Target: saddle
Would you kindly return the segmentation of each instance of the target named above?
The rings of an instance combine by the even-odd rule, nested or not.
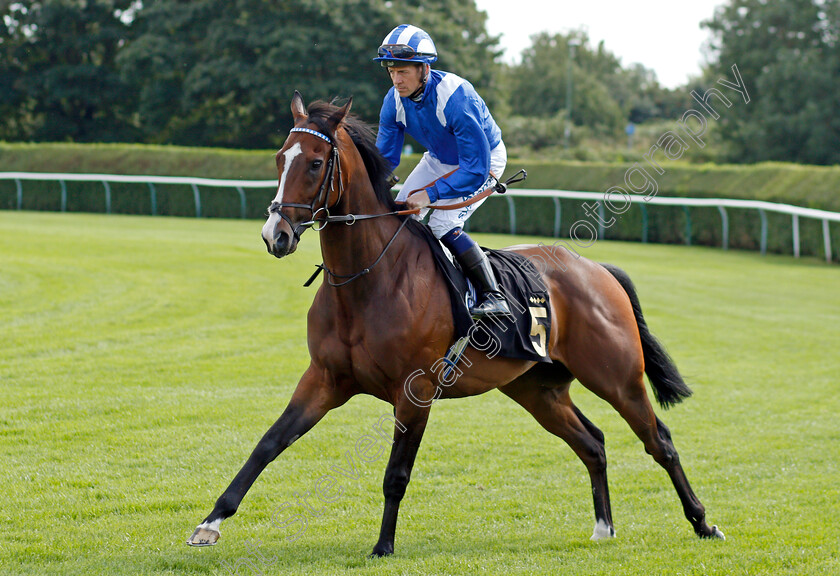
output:
[[[429,245],[437,265],[446,281],[450,295],[456,342],[468,336],[470,345],[492,357],[497,356],[543,362],[552,362],[547,353],[548,338],[551,326],[549,293],[536,267],[526,258],[517,253],[483,248],[493,268],[501,290],[507,299],[513,318],[496,317],[474,320],[468,311],[476,296],[475,289],[454,261],[449,258],[443,247],[428,228],[423,224],[423,237]]]

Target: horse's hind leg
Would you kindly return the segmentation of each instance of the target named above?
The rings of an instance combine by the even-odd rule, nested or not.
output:
[[[682,503],[685,515],[693,527],[698,536],[706,538],[724,538],[723,533],[715,526],[710,527],[705,521],[705,508],[694,493],[681,466],[679,456],[673,444],[669,430],[655,414],[646,394],[643,381],[639,381],[632,387],[632,392],[622,395],[621,399],[610,399],[613,405],[627,422],[644,444],[647,453],[651,455],[655,461],[667,471]]]
[[[330,410],[344,403],[350,396],[338,394],[334,388],[323,385],[321,371],[313,370],[311,366],[301,379],[285,411],[263,436],[240,471],[216,502],[213,510],[196,529],[187,541],[190,546],[206,546],[215,544],[220,536],[219,527],[222,521],[235,513],[248,490],[265,467],[297,439],[309,430]]]
[[[586,466],[590,476],[596,522],[592,540],[614,537],[615,533],[612,518],[606,469],[607,465],[603,433],[588,420],[571,401],[568,390],[568,380],[557,382],[559,373],[555,366],[538,365],[529,372],[500,390],[522,406],[548,431],[565,440]],[[560,385],[556,387],[545,387],[548,383]]]

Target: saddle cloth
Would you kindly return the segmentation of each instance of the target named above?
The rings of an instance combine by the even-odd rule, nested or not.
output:
[[[534,265],[526,258],[514,252],[482,248],[486,253],[494,270],[501,290],[507,299],[513,318],[488,318],[476,321],[470,316],[469,307],[475,300],[475,290],[432,233],[426,226],[422,226],[425,239],[430,247],[438,268],[442,273],[449,288],[456,340],[469,334],[471,346],[489,355],[544,362],[552,362],[547,353],[548,337],[550,333],[550,306],[548,290]]]

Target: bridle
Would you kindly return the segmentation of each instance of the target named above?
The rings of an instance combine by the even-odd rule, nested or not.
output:
[[[306,128],[298,127],[291,129],[292,133],[298,132],[312,135],[325,141],[332,147],[327,162],[326,172],[318,193],[309,204],[285,202],[272,202],[269,208],[269,214],[274,213],[287,222],[297,243],[304,231],[320,222],[324,223],[314,230],[320,230],[331,221],[329,210],[339,203],[344,190],[338,146],[332,138],[318,131]],[[288,216],[281,211],[285,207],[310,210],[311,220],[295,225]],[[336,172],[338,177],[338,197],[332,206],[327,206],[327,201],[335,188]],[[323,217],[319,219],[318,214],[323,211]],[[315,208],[320,203],[321,207]]]
[[[340,202],[344,189],[344,184],[341,178],[341,165],[338,147],[333,138],[318,131],[306,128],[294,128],[289,132],[298,132],[310,134],[327,142],[331,147],[331,152],[327,162],[326,173],[318,193],[310,204],[282,202],[272,202],[269,208],[269,213],[275,213],[288,223],[296,240],[299,241],[303,231],[320,223],[320,227],[314,228],[318,232],[330,223],[344,223],[348,225],[353,225],[358,221],[389,216],[401,216],[415,214],[420,210],[399,210],[385,213],[357,215],[355,214],[333,215],[329,212]],[[312,219],[295,225],[290,218],[280,211],[284,207],[308,209],[312,215]],[[331,207],[325,206],[329,196],[335,189],[335,180],[334,176],[337,171],[338,179],[338,197]],[[322,202],[322,206],[316,210],[315,206]],[[319,216],[322,211],[323,215]]]
[[[349,226],[354,224],[358,221],[392,215],[400,215],[417,211],[398,211],[379,214],[357,215],[352,214],[342,215],[330,215],[330,209],[338,205],[343,194],[344,184],[341,175],[341,165],[338,146],[334,139],[327,135],[312,129],[297,127],[289,131],[310,134],[327,142],[331,147],[324,178],[318,193],[310,204],[283,202],[272,202],[269,208],[269,214],[276,214],[290,226],[296,242],[300,242],[300,237],[305,230],[312,227],[317,231],[322,230],[328,223],[342,222]],[[323,269],[327,275],[327,282],[334,287],[343,286],[369,273],[382,259],[406,224],[407,219],[403,219],[396,231],[373,263],[357,273],[349,275],[336,274],[327,268],[324,263],[317,265],[316,271],[304,285],[308,287]],[[285,207],[307,209],[312,215],[311,220],[295,225],[287,215],[282,212]],[[330,196],[335,189],[335,179],[338,179],[338,197],[332,206],[326,206]],[[343,282],[333,282],[330,278],[343,279]],[[320,223],[320,227],[314,227]]]
[[[420,213],[417,209],[399,210],[385,213],[356,215],[352,214],[340,215],[331,215],[329,211],[340,203],[344,190],[338,144],[333,137],[309,128],[297,127],[291,129],[291,133],[305,133],[316,137],[330,144],[331,148],[324,177],[318,193],[309,204],[285,202],[272,202],[269,208],[269,214],[276,214],[289,225],[296,242],[300,241],[301,234],[309,228],[321,231],[327,224],[342,222],[349,226],[359,221],[389,216],[404,216]],[[348,275],[335,274],[322,263],[316,266],[316,271],[303,286],[309,287],[322,269],[327,273],[327,282],[334,287],[343,286],[367,274],[380,262],[408,221],[405,217],[391,238],[373,263],[357,273]],[[505,193],[509,184],[522,181],[528,175],[521,169],[518,173],[503,183],[498,181],[487,189],[464,202],[444,207],[430,206],[434,208],[448,210],[457,209],[476,202],[494,192]],[[286,207],[310,210],[311,220],[296,224],[281,210]],[[336,178],[338,182],[338,196],[332,206],[326,206],[330,196],[334,191]],[[331,278],[345,280],[340,282],[333,282]]]

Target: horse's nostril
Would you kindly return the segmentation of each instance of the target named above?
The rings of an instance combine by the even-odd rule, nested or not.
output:
[[[290,236],[284,232],[280,231],[275,235],[273,245],[269,250],[275,257],[280,257],[285,256],[288,252],[290,241]]]

